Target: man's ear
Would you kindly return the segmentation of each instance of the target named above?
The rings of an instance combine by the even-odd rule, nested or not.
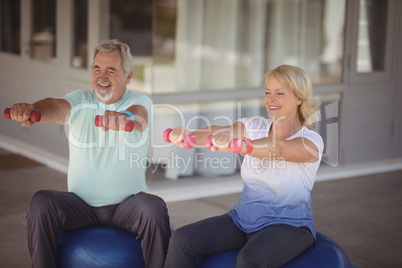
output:
[[[133,73],[133,71],[129,73],[127,77],[127,83],[131,80]]]

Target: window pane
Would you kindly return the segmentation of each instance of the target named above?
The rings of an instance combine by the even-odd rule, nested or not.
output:
[[[108,23],[101,28],[110,33],[107,37],[119,39],[129,44],[134,56],[134,76],[128,87],[154,94],[175,92],[257,88],[263,86],[263,76],[270,69],[282,64],[293,64],[305,69],[309,74],[314,84],[334,84],[342,82],[343,51],[345,18],[345,0],[203,0],[192,1],[160,0],[147,1],[135,0],[104,1],[105,12],[103,18],[109,18]]]
[[[344,36],[345,14],[345,1],[331,0],[271,0],[266,5],[265,19],[266,27],[259,31],[265,33],[265,62],[263,71],[265,72],[279,65],[284,64],[296,65],[306,70],[311,78],[314,84],[334,84],[342,82],[342,69]]]
[[[207,0],[191,1],[157,0],[156,4],[154,42],[153,93],[254,88],[263,86],[263,75],[270,69],[282,64],[293,64],[305,69],[309,74],[314,84],[333,84],[342,82],[342,68],[345,18],[345,0],[263,0],[259,1],[247,0]]]
[[[33,59],[37,59],[49,62],[55,62],[56,58],[56,0],[32,0],[32,41],[31,39],[32,47],[31,56]]]
[[[114,0],[109,2],[110,18],[109,28],[110,30],[110,38],[114,38],[126,43],[129,45],[133,58],[134,71],[133,72],[133,77],[128,86],[128,88],[146,92],[150,92],[151,88],[150,81],[145,81],[145,72],[150,69],[146,66],[152,66],[153,44],[152,31],[153,9],[153,1],[135,0]]]
[[[152,68],[152,73],[154,77],[153,84],[154,93],[168,93],[177,91],[178,76],[176,68],[175,68],[177,60],[176,55],[177,43],[176,43],[178,7],[177,6],[177,0],[155,0],[154,39],[153,47],[154,51],[154,60]]]
[[[357,72],[364,73],[384,70],[385,48],[386,27],[387,9],[387,0],[360,0],[358,37],[357,58]]]
[[[73,50],[72,67],[77,68],[87,68],[88,64],[87,61],[88,49],[87,44],[88,10],[88,0],[74,0],[73,21],[74,25],[73,26],[74,32],[73,39],[74,37],[73,44]]]
[[[6,52],[16,54],[20,54],[20,37],[21,33],[20,28],[20,6],[21,8],[20,0],[0,0],[0,23],[1,29],[0,27],[1,34],[0,41],[1,39],[0,46],[0,50]]]

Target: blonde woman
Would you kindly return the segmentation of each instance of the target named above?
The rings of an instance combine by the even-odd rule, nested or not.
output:
[[[230,250],[239,250],[236,267],[279,267],[289,262],[304,251],[314,243],[316,232],[311,207],[310,191],[312,190],[324,146],[321,136],[314,131],[314,112],[315,105],[312,99],[312,88],[310,79],[303,70],[294,66],[282,65],[266,73],[265,94],[264,101],[269,115],[269,119],[259,117],[243,118],[228,127],[212,126],[192,132],[178,127],[172,130],[168,138],[178,146],[183,147],[183,140],[186,135],[192,134],[196,137],[197,147],[204,147],[208,138],[212,133],[211,151],[231,152],[230,143],[234,138],[241,139],[237,150],[245,156],[240,170],[244,186],[239,202],[226,214],[206,219],[177,229],[171,238],[165,267],[193,267],[195,258],[202,255],[208,255]]]

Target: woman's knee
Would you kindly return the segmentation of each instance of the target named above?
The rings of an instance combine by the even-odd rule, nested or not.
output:
[[[236,266],[237,267],[258,267],[254,262],[256,261],[252,251],[248,250],[247,248],[243,248],[239,253],[237,257]]]
[[[266,258],[266,256],[259,256],[255,254],[255,252],[245,249],[241,249],[237,257],[236,268],[247,268],[260,267],[269,268],[280,267],[281,265],[278,266],[274,261],[273,263],[271,258]]]
[[[192,247],[191,243],[195,240],[191,238],[192,234],[191,236],[192,233],[187,230],[187,226],[183,226],[183,227],[177,229],[173,232],[169,242],[169,249],[170,247],[175,248],[187,248]]]

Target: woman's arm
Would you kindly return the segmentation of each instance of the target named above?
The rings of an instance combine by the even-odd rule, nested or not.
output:
[[[306,162],[314,162],[318,160],[320,154],[316,145],[310,140],[306,138],[300,137],[295,138],[291,140],[282,140],[276,139],[269,137],[267,137],[252,141],[254,148],[250,155],[257,158],[261,159],[265,159],[273,161],[276,160],[283,160],[291,162],[295,162],[299,163]],[[241,153],[245,153],[248,147],[246,142],[243,140]]]
[[[311,140],[302,137],[298,137],[291,140],[283,140],[266,137],[252,141],[253,149],[250,155],[260,159],[264,159],[272,161],[277,160],[285,160],[285,161],[302,163],[303,162],[314,162],[318,160],[320,154],[316,145]],[[185,128],[177,127],[172,130],[169,136],[170,140],[178,146],[185,149],[183,142],[185,136],[192,134],[196,137],[196,147],[205,148],[206,141],[209,135],[214,135],[212,142],[213,145],[211,151],[230,152],[229,143],[235,138],[242,139],[241,149],[240,153],[245,154],[248,148],[248,143],[243,139],[247,137],[247,133],[244,125],[241,121],[237,121],[233,124],[228,126],[217,126],[213,125],[191,132]]]
[[[243,123],[237,120],[234,124],[226,126],[221,126],[211,125],[207,127],[199,129],[195,131],[191,132],[185,128],[179,127],[175,127],[170,133],[169,137],[171,142],[175,143],[176,146],[183,148],[185,148],[183,142],[184,138],[188,135],[193,134],[196,138],[196,147],[201,148],[206,148],[206,141],[209,135],[215,135],[212,141],[213,145],[211,149],[213,151],[229,151],[228,146],[229,142],[234,138],[241,138],[246,137],[247,134]]]

